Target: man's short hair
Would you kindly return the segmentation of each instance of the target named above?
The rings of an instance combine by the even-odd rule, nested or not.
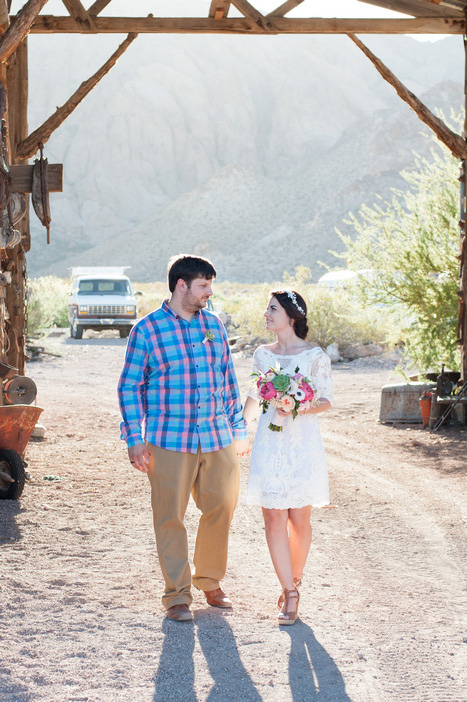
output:
[[[168,264],[168,284],[170,292],[173,293],[175,289],[177,281],[181,278],[190,287],[192,281],[197,278],[204,278],[208,280],[216,277],[216,271],[213,265],[207,258],[184,254],[180,254],[171,258]]]

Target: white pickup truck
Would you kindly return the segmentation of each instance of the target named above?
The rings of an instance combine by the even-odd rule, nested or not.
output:
[[[68,315],[70,326],[70,336],[75,339],[82,339],[84,330],[89,329],[100,331],[104,329],[118,329],[121,338],[127,337],[136,320],[136,300],[132,290],[130,280],[124,273],[125,268],[111,267],[96,267],[84,268],[72,268],[72,287],[69,300]]]

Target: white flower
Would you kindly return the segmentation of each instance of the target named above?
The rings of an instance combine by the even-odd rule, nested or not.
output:
[[[298,400],[297,393],[299,391],[299,387],[297,382],[292,378],[290,380],[290,384],[288,392],[288,394],[294,395]]]
[[[295,393],[294,394],[295,398],[300,402],[304,400],[306,396],[304,391],[301,389],[297,389]]]

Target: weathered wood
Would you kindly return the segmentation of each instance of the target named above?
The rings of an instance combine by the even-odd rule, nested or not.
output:
[[[368,47],[359,40],[356,36],[349,34],[350,38],[370,60],[383,78],[392,85],[400,97],[415,111],[418,116],[436,135],[449,149],[456,158],[467,158],[467,144],[463,138],[450,129],[419,100],[412,92],[408,90],[398,78],[374,55]]]
[[[7,0],[0,0],[0,34],[4,33],[9,24],[9,9]]]
[[[10,25],[0,39],[0,61],[5,61],[10,57],[27,34],[38,15],[41,10],[47,2],[47,0],[29,0],[12,20]]]
[[[49,117],[42,125],[35,130],[17,146],[17,155],[22,158],[29,158],[37,151],[39,142],[46,143],[52,134],[65,120],[88,94],[109,71],[116,63],[118,59],[126,50],[135,39],[138,34],[129,34],[112,55],[95,74],[81,84],[75,92],[62,106],[57,108],[54,114]]]
[[[419,17],[437,16],[438,17],[451,17],[455,16],[462,17],[463,15],[462,10],[457,10],[451,6],[444,6],[435,0],[428,2],[425,0],[360,0],[361,2],[391,10]]]
[[[88,11],[89,15],[93,17],[97,16],[108,5],[110,4],[111,0],[97,0],[89,7]]]
[[[280,34],[457,34],[465,33],[465,21],[458,19],[427,18],[413,19],[372,19],[300,18],[279,18],[274,18],[274,31]],[[212,18],[118,17],[94,17],[97,33],[126,33],[130,32],[141,33],[201,33],[264,34],[264,29],[250,18],[228,18],[218,21]],[[61,17],[41,14],[32,25],[30,32],[36,34],[61,33],[77,33],[78,29],[71,17]]]
[[[86,32],[95,31],[95,26],[92,18],[85,9],[80,1],[81,0],[62,0],[63,3],[73,19],[82,32]]]
[[[12,193],[32,193],[33,169],[33,165],[25,164],[23,165],[14,165],[10,166],[10,173],[12,177]],[[49,192],[63,192],[63,164],[48,164],[47,174],[48,180]]]
[[[231,3],[230,0],[212,0],[209,13],[209,17],[218,20],[227,18]]]
[[[305,0],[288,0],[271,12],[267,14],[267,17],[282,17],[284,16],[293,9],[302,3]]]

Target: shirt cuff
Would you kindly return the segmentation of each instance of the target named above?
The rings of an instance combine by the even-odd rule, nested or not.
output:
[[[233,436],[235,440],[242,440],[247,439],[247,428],[245,423],[243,419],[242,422],[237,425],[234,427],[232,427]]]
[[[124,437],[122,434],[121,439],[127,442],[127,447],[129,448],[136,445],[145,443],[144,440],[140,434],[139,436],[133,435],[128,437]]]

